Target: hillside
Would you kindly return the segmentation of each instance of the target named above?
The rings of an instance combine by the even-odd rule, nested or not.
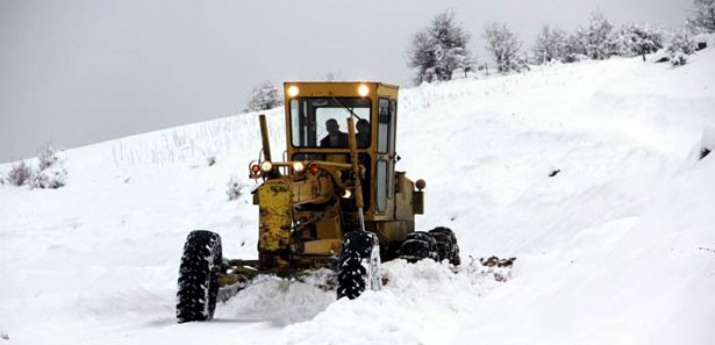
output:
[[[248,162],[258,158],[260,142],[256,114],[242,115],[129,137],[65,151],[62,156],[69,175],[66,186],[53,191],[3,185],[0,189],[0,344],[608,344],[715,344],[715,239],[715,155],[699,159],[702,148],[715,148],[715,48],[692,55],[689,64],[675,69],[667,64],[644,63],[638,58],[534,68],[530,73],[482,80],[462,80],[401,90],[398,131],[399,169],[426,180],[426,214],[417,220],[420,230],[444,224],[456,231],[464,258],[497,255],[518,257],[510,281],[498,282],[467,264],[456,276],[444,264],[391,262],[383,267],[391,282],[380,293],[369,292],[354,301],[334,301],[334,295],[305,284],[264,279],[218,308],[214,322],[177,325],[174,318],[175,288],[182,243],[191,229],[209,229],[222,234],[225,257],[255,258],[258,213],[247,193],[253,183],[246,178]],[[282,109],[268,111],[273,149],[284,148]],[[246,184],[242,198],[229,202],[225,191],[232,176]],[[3,176],[11,167],[5,163],[0,169]],[[208,157],[215,157],[216,165],[207,164]]]

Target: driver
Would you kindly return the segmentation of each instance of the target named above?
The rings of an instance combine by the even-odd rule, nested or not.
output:
[[[322,139],[321,138],[320,145],[322,147],[348,147],[348,137],[347,133],[341,132],[339,129],[338,121],[332,118],[326,121],[326,128],[328,132],[328,135]]]

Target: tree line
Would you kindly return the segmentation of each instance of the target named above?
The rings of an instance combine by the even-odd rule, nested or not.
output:
[[[668,54],[668,59],[675,65],[684,64],[688,55],[695,51],[695,44],[690,37],[695,34],[715,32],[715,0],[694,0],[693,6],[687,19],[687,26],[674,32],[669,32],[643,24],[626,24],[617,28],[599,11],[592,12],[587,27],[578,27],[573,33],[568,33],[560,28],[552,25],[543,25],[530,50],[523,50],[523,41],[506,23],[494,22],[485,25],[481,36],[484,40],[486,50],[494,64],[496,71],[505,73],[527,69],[529,64],[536,65],[556,62],[571,63],[589,59],[602,60],[615,56],[632,57],[641,55],[645,62],[645,56],[665,48]],[[431,23],[413,36],[407,52],[407,66],[415,71],[415,83],[451,80],[456,72],[467,73],[476,69],[485,68],[486,64],[478,65],[468,47],[470,36],[455,19],[455,13],[450,10],[438,14],[432,18]]]
[[[692,38],[695,34],[715,32],[715,0],[693,0],[693,5],[686,19],[687,26],[671,33],[645,24],[626,24],[617,28],[599,11],[591,13],[587,26],[577,28],[570,33],[554,25],[543,25],[530,49],[525,49],[521,38],[505,23],[493,22],[486,25],[481,33],[489,59],[493,61],[494,71],[501,73],[519,72],[529,69],[528,65],[537,65],[555,63],[571,63],[587,60],[603,60],[615,56],[630,57],[641,56],[644,62],[647,55],[664,49],[665,59],[675,65],[685,64],[688,56],[696,51],[696,45]],[[471,72],[488,69],[489,63],[479,64],[469,48],[471,36],[457,21],[455,11],[447,10],[434,16],[426,27],[418,31],[412,36],[407,49],[407,66],[413,70],[415,83],[451,80],[456,75],[462,74],[466,77]],[[271,109],[283,104],[282,94],[269,80],[255,86],[251,93],[246,111],[257,111]],[[326,80],[332,80],[335,76],[329,75]]]

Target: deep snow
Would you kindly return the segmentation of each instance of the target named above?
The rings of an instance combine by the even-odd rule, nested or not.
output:
[[[67,186],[56,191],[0,186],[0,344],[634,344],[714,344],[715,332],[715,156],[698,159],[703,147],[715,148],[715,48],[699,52],[683,67],[643,62],[638,58],[534,68],[530,73],[480,80],[462,80],[401,90],[397,149],[402,159],[398,166],[412,177],[426,179],[426,214],[417,220],[420,229],[446,224],[457,232],[464,259],[493,255],[518,257],[511,279],[504,284],[479,271],[479,265],[466,265],[455,276],[446,265],[426,261],[412,266],[399,261],[384,265],[389,282],[381,292],[369,292],[354,301],[334,301],[334,294],[309,285],[265,278],[218,308],[214,322],[177,325],[174,316],[175,286],[183,241],[191,229],[210,229],[222,234],[225,257],[252,258],[256,255],[257,210],[246,194],[253,182],[246,179],[248,162],[258,157],[260,141],[255,113],[130,137],[66,151],[63,155],[68,174]],[[273,150],[283,148],[282,110],[268,111]],[[238,201],[227,201],[226,185],[233,175],[247,185]],[[210,167],[205,161],[214,155],[218,163]]]

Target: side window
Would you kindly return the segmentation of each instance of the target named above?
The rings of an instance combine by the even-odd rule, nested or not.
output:
[[[376,187],[377,197],[377,202],[376,204],[378,212],[383,212],[386,210],[387,202],[386,186],[387,174],[387,166],[386,161],[381,160],[377,162]]]
[[[389,138],[388,152],[389,154],[390,160],[388,172],[388,183],[387,190],[389,198],[394,198],[395,186],[394,170],[395,161],[396,129],[396,118],[397,102],[394,100],[390,102],[390,115]]]
[[[380,98],[378,102],[378,136],[377,149],[378,153],[384,154],[389,153],[389,151],[395,144],[391,143],[394,132],[393,117],[390,110],[390,101],[385,98]],[[376,162],[376,205],[378,212],[384,212],[387,207],[387,200],[388,196],[393,194],[389,192],[390,185],[394,185],[394,178],[390,179],[393,169],[391,161],[380,160]]]
[[[294,146],[307,146],[307,135],[306,126],[302,126],[305,121],[305,115],[300,110],[299,101],[295,99],[290,101],[291,112],[293,119],[291,122],[291,130],[293,142]]]
[[[389,107],[390,103],[388,99],[380,98],[378,104],[378,153],[388,153],[388,142],[389,134],[390,116]]]

